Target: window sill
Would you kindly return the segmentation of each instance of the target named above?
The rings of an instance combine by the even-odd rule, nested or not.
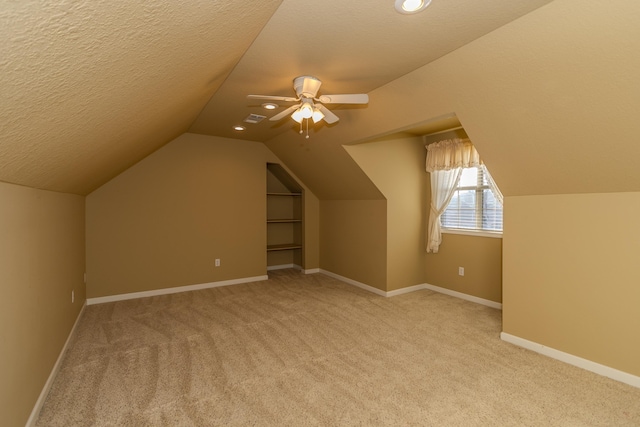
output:
[[[441,228],[441,234],[453,234],[473,236],[480,237],[498,238],[502,239],[503,233],[498,231],[483,231],[475,230],[455,229],[451,229]]]

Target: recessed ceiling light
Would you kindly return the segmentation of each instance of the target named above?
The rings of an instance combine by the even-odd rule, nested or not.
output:
[[[431,0],[395,0],[395,8],[399,13],[406,14],[412,14],[417,13],[425,9],[431,2]]]
[[[246,127],[238,125],[236,126],[234,126],[233,129],[237,131],[242,131],[246,130]]]
[[[262,107],[268,110],[272,110],[277,108],[278,106],[278,104],[272,103],[265,103],[261,105],[263,106]]]

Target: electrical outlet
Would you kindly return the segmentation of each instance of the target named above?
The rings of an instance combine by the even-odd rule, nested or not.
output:
[[[74,303],[75,298],[74,294],[74,290],[72,290],[71,295],[71,302]]]
[[[221,259],[215,259],[215,266],[218,267],[221,265],[220,260]]]
[[[459,276],[464,276],[464,267],[460,267],[459,266],[458,271]]]

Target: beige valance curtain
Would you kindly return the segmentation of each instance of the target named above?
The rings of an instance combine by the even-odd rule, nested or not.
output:
[[[478,153],[469,139],[449,139],[427,145],[426,171],[429,172],[443,170],[449,170],[459,168],[473,167],[481,165],[481,161]]]
[[[426,240],[426,248],[427,252],[437,253],[442,240],[440,219],[452,198],[459,181],[463,168],[481,166],[480,158],[476,150],[468,139],[452,139],[434,143],[427,145],[426,170],[431,174],[431,201]]]

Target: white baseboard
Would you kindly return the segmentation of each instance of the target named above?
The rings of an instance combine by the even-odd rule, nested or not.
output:
[[[466,294],[448,289],[428,284],[424,284],[422,289],[426,289],[445,294],[451,296],[459,298],[496,309],[502,309],[502,304],[500,303]]]
[[[386,292],[386,297],[391,297],[404,294],[421,290],[426,289],[424,284],[418,284],[420,285],[416,285],[402,288],[391,291]]]
[[[386,292],[379,289],[326,270],[320,269],[320,273],[324,274],[360,288],[384,297],[391,297],[417,291],[426,289],[458,298],[497,309],[501,309],[503,304],[481,298],[425,283],[398,289]]]
[[[305,269],[303,270],[304,274],[313,274],[320,273],[320,268],[315,268],[313,269]]]
[[[320,268],[320,273],[321,273],[349,284],[360,288],[376,294],[382,296],[386,297],[388,293],[379,289],[365,284],[348,278]]]
[[[104,303],[118,301],[156,296],[184,292],[205,289],[253,282],[258,281],[269,280],[267,275],[258,276],[214,282],[161,289],[123,294],[109,296],[90,298],[87,299],[87,305],[91,305]]]
[[[71,340],[75,333],[77,327],[87,305],[85,301],[82,307],[64,344],[45,384],[33,408],[25,426],[28,427],[34,426],[55,378],[60,370],[61,363]]]
[[[640,377],[604,365],[558,350],[503,332],[501,332],[500,337],[503,341],[513,344],[546,356],[583,369],[635,387],[640,389]]]

